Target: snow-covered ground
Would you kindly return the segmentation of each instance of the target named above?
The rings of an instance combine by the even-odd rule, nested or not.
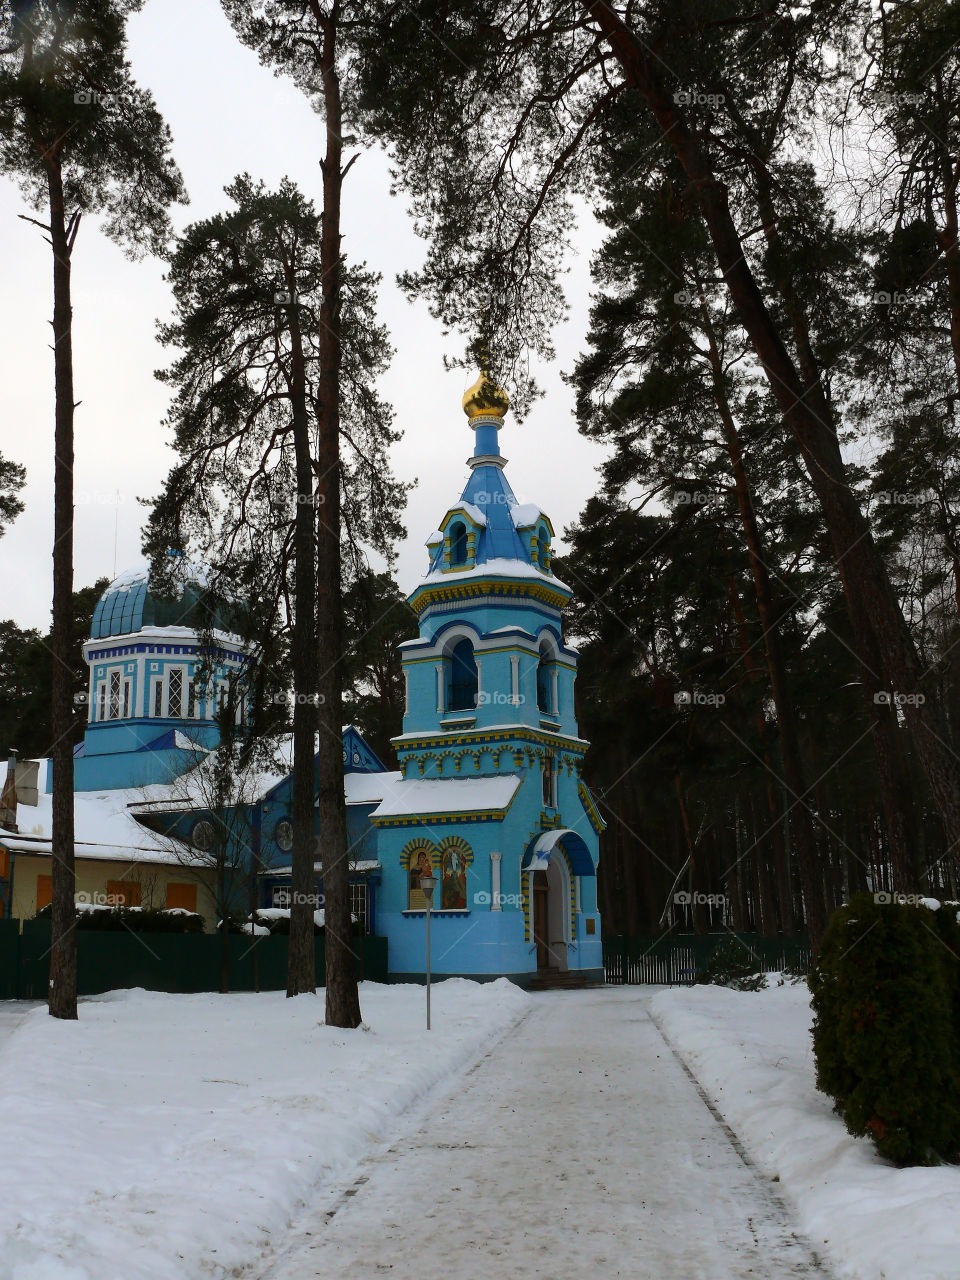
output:
[[[327,1276],[359,1280],[387,1274],[392,1280],[584,1280],[825,1280],[770,1182],[745,1165],[648,1016],[648,989],[634,987],[576,992],[545,992],[530,998],[531,1014],[470,1072],[434,1096],[391,1145],[370,1154],[361,1177],[299,1219],[286,1250],[262,1274],[262,1280],[311,1280]]]
[[[78,1023],[56,1022],[44,1010],[5,1005],[0,1024],[0,1272],[1,1280],[191,1280],[230,1275],[281,1242],[292,1215],[332,1182],[352,1175],[370,1144],[394,1132],[400,1112],[466,1067],[529,1008],[528,998],[505,980],[485,986],[454,979],[434,988],[434,1031],[425,1033],[423,988],[364,984],[360,994],[367,1030],[345,1032],[323,1026],[323,996],[286,1000],[282,994],[178,995],[133,991],[82,1000]]]
[[[810,1036],[809,992],[804,985],[788,985],[757,993],[742,993],[714,987],[661,991],[649,1003],[653,1014],[760,1168],[778,1180],[797,1210],[800,1227],[838,1276],[859,1280],[956,1280],[960,1275],[960,1167],[896,1169],[879,1158],[868,1141],[851,1138],[826,1097],[816,1090]]]
[[[956,1280],[960,1273],[960,1169],[895,1170],[878,1159],[869,1144],[851,1139],[813,1084],[807,989],[789,986],[751,995],[714,988],[667,990],[638,987],[525,995],[505,981],[482,986],[456,979],[435,988],[435,1031],[423,1031],[423,988],[363,985],[366,1030],[346,1033],[322,1026],[322,997],[286,1001],[280,993],[178,996],[136,991],[83,1000],[78,1024],[55,1023],[43,1008],[0,1003],[0,1280],[302,1280],[332,1273],[351,1280],[387,1273],[395,1280],[603,1277],[608,1280],[784,1280],[828,1274],[865,1280]],[[719,1121],[669,1045],[676,1046],[737,1136]]]

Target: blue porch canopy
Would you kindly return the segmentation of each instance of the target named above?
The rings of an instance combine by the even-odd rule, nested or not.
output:
[[[551,855],[559,845],[566,854],[573,874],[583,876],[595,876],[594,863],[588,847],[582,837],[571,829],[554,829],[540,834],[531,841],[524,854],[521,867],[522,871],[547,870]]]

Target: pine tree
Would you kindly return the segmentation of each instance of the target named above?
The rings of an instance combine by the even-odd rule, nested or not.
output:
[[[631,114],[636,183],[670,153],[705,227],[716,275],[732,306],[822,511],[842,580],[860,660],[881,688],[909,695],[902,709],[951,842],[960,828],[960,770],[938,702],[920,694],[925,672],[839,445],[842,422],[834,396],[836,378],[850,363],[852,290],[837,289],[839,280],[855,283],[862,272],[852,245],[837,226],[808,165],[795,160],[813,141],[805,120],[824,115],[823,100],[848,65],[845,42],[864,6],[844,0],[766,16],[740,1],[646,5],[626,13],[590,1],[516,5],[482,0],[457,6],[383,4],[378,12],[393,21],[387,33],[364,49],[365,103],[374,126],[391,143],[398,169],[430,245],[425,266],[408,283],[427,295],[440,318],[471,333],[472,317],[490,299],[495,363],[520,375],[526,347],[549,350],[549,329],[562,306],[556,275],[571,233],[573,196],[597,189],[593,166],[607,117],[621,103]],[[417,59],[401,56],[417,40]]]
[[[75,397],[72,340],[71,263],[83,215],[100,216],[104,231],[133,255],[162,248],[168,233],[167,208],[184,197],[183,183],[170,155],[170,135],[149,93],[135,84],[126,61],[126,20],[142,6],[142,0],[8,0],[0,10],[0,170],[18,180],[27,202],[45,217],[27,219],[42,230],[52,252],[54,294],[53,339],[55,385],[53,595],[53,730],[52,937],[49,1008],[53,1016],[76,1019],[76,970],[71,671],[73,666],[71,615],[73,572],[73,478]]]
[[[2,537],[7,527],[23,510],[23,503],[19,493],[25,482],[25,471],[23,467],[0,455],[0,537]]]
[[[335,732],[339,807],[343,808],[340,698],[333,696],[321,637],[329,624],[330,590],[318,587],[318,572],[335,532],[340,565],[341,516],[356,555],[363,542],[387,553],[396,534],[404,491],[391,477],[386,452],[395,438],[389,410],[378,399],[373,383],[390,356],[386,336],[373,314],[376,277],[361,268],[341,267],[338,308],[343,343],[339,367],[349,388],[339,420],[348,462],[333,469],[337,501],[333,501],[330,469],[324,469],[329,343],[321,214],[288,179],[272,192],[243,175],[226,188],[235,208],[187,228],[172,257],[169,276],[176,305],[175,320],[162,329],[162,340],[183,352],[163,377],[177,391],[171,415],[178,459],[152,512],[147,547],[158,561],[167,546],[191,547],[215,568],[211,591],[251,602],[248,638],[256,639],[254,663],[276,687],[280,674],[273,658],[279,647],[278,631],[287,631],[293,694],[293,867],[288,996],[315,989],[313,927],[314,863],[322,858],[326,901],[347,836],[329,812],[337,807],[322,783],[330,736]],[[352,964],[351,936],[328,917],[327,947],[334,960],[339,946],[349,951],[340,971]],[[319,846],[313,829],[318,767],[321,798]]]

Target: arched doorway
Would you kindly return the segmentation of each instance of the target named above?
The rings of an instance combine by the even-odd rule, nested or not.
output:
[[[567,869],[562,857],[550,857],[548,868],[531,872],[531,898],[533,939],[536,946],[537,964],[538,971],[566,972],[568,968],[569,915],[570,887]]]

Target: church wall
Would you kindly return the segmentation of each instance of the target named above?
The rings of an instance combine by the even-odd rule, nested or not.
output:
[[[584,838],[596,865],[599,842],[578,795],[579,776],[560,761],[557,779],[557,807],[544,806],[541,758],[525,754],[520,787],[502,821],[432,822],[426,817],[398,827],[379,827],[378,834],[383,878],[378,900],[377,932],[387,935],[390,972],[397,978],[422,974],[424,965],[425,923],[423,911],[409,911],[409,874],[405,852],[420,841],[438,851],[446,838],[455,837],[469,845],[472,856],[466,872],[466,910],[461,912],[435,911],[431,926],[434,972],[477,976],[503,974],[527,979],[536,971],[536,953],[529,935],[523,906],[529,906],[528,874],[520,872],[523,856],[532,839],[551,826],[571,828]],[[602,952],[595,877],[581,876],[579,880],[579,911],[570,911],[568,965],[573,970],[601,970]],[[494,910],[491,851],[500,853],[500,911]],[[592,919],[595,933],[587,935],[587,919]]]
[[[115,754],[96,754],[74,758],[74,786],[76,791],[100,791],[147,786],[151,784],[173,781],[195,764],[199,756],[189,751],[175,748],[147,751],[139,751],[128,747]],[[152,736],[156,738],[157,730],[155,721]],[[167,727],[174,728],[174,722],[169,722]]]

